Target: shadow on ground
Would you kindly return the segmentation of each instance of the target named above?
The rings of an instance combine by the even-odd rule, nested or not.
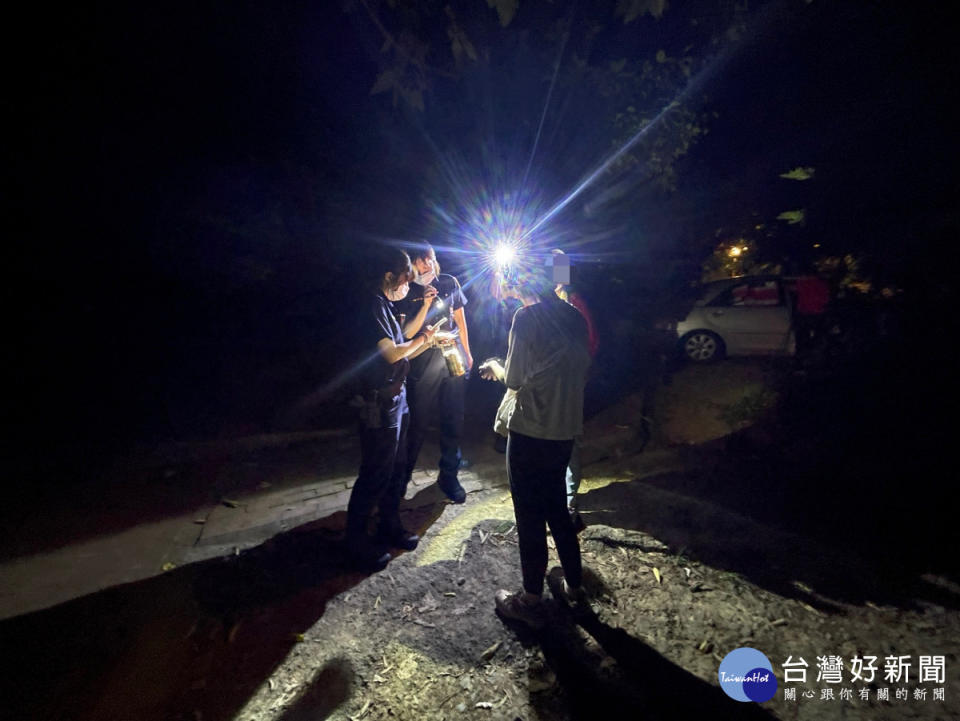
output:
[[[593,655],[581,652],[569,642],[570,637],[579,639],[571,629],[541,639],[541,648],[568,696],[573,717],[577,719],[597,719],[598,705],[625,718],[685,720],[714,719],[762,720],[774,718],[758,706],[734,701],[718,688],[692,675],[622,629],[612,627],[591,616],[579,621],[581,625],[619,666],[620,678],[613,682],[599,677]]]
[[[960,607],[960,597],[923,579],[922,565],[891,564],[889,555],[864,554],[862,549],[837,544],[784,527],[780,519],[755,512],[752,516],[728,507],[737,492],[749,492],[726,484],[727,506],[712,501],[710,492],[700,493],[686,473],[667,473],[637,481],[609,485],[584,495],[580,506],[588,522],[644,532],[667,544],[671,551],[721,570],[732,571],[785,598],[796,598],[827,612],[837,611],[837,601],[859,605],[868,602],[914,608],[918,599],[949,607]],[[850,513],[849,523],[856,524],[859,517]],[[911,541],[898,535],[898,543],[905,544]],[[917,543],[915,553],[923,553],[922,543]]]
[[[600,645],[596,651],[587,648],[570,615],[554,603],[550,615],[551,621],[545,630],[535,631],[518,622],[507,622],[525,647],[539,646],[550,671],[532,669],[529,682],[531,703],[540,718],[569,718],[588,721],[610,715],[618,718],[682,721],[698,721],[704,718],[755,721],[774,718],[759,706],[732,700],[718,687],[704,681],[668,660],[658,652],[620,628],[611,627],[592,614],[575,621]],[[539,677],[552,672],[563,694],[537,692]]]
[[[349,661],[345,659],[337,659],[329,663],[319,672],[311,685],[278,721],[323,721],[345,701],[350,697],[352,692],[354,671]]]
[[[839,355],[767,363],[770,387],[778,398],[775,405],[745,428],[708,444],[678,449],[687,471],[644,477],[643,483],[619,484],[593,491],[584,498],[584,508],[594,511],[589,521],[643,531],[667,543],[673,552],[688,555],[712,566],[736,572],[781,595],[801,599],[826,611],[834,600],[858,604],[868,601],[910,608],[922,600],[948,607],[960,606],[960,597],[946,588],[960,580],[960,560],[954,550],[960,541],[951,505],[945,502],[947,479],[943,470],[949,458],[953,430],[933,408],[947,405],[955,372],[947,363],[921,355],[917,346],[898,336],[864,342]],[[812,594],[798,589],[796,582],[815,590]]]
[[[46,610],[0,622],[0,649],[16,650],[16,664],[8,664],[1,682],[6,714],[17,719],[202,719],[231,720],[324,612],[328,601],[364,580],[367,575],[350,569],[339,537],[345,517],[342,512],[238,554],[176,569],[154,578],[105,590]],[[287,718],[315,718],[306,711],[335,706],[349,690],[350,667],[329,668]],[[409,527],[422,530],[438,518],[441,506],[420,508],[405,515]]]

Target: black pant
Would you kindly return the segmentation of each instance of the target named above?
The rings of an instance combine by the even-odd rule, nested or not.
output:
[[[422,367],[408,377],[408,400],[411,418],[407,444],[406,469],[406,482],[411,477],[431,421],[436,420],[439,424],[441,453],[438,480],[441,484],[456,480],[461,459],[460,442],[462,436],[464,420],[464,395],[467,375],[452,378],[439,350],[426,351],[429,357],[422,359]]]
[[[507,469],[513,500],[519,543],[524,591],[538,595],[542,593],[548,558],[545,523],[549,525],[567,582],[571,587],[580,587],[582,580],[582,569],[579,545],[574,527],[567,508],[565,475],[573,444],[572,440],[547,440],[535,438],[509,431],[507,445]]]
[[[366,537],[368,520],[374,507],[378,505],[380,527],[388,532],[397,530],[400,526],[398,509],[405,485],[404,472],[406,465],[406,445],[410,414],[403,414],[399,426],[391,428],[362,429],[360,434],[361,448],[361,462],[359,472],[349,500],[347,514],[347,540],[354,540]]]

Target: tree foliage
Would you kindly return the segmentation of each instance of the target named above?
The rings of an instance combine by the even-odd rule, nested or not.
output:
[[[589,3],[561,0],[542,2],[511,0],[471,0],[454,4],[446,0],[351,0],[346,7],[380,38],[379,69],[369,92],[389,98],[394,108],[422,113],[443,113],[442,104],[460,84],[476,83],[477,70],[503,70],[526,75],[545,86],[555,84],[557,94],[566,97],[576,94],[596,115],[597,126],[609,140],[611,150],[624,149],[609,170],[633,175],[669,191],[676,186],[676,163],[707,133],[710,117],[703,96],[691,90],[694,78],[722,42],[742,23],[742,7],[719,0],[702,0],[684,9],[685,15],[673,18],[668,33],[662,30],[675,10],[664,0],[601,0]],[[699,22],[698,13],[710,17],[711,23]],[[524,59],[515,59],[521,47]]]
[[[660,19],[667,8],[667,4],[666,0],[617,0],[615,12],[615,16],[622,17],[624,23],[630,23],[645,14],[648,14],[655,18]]]
[[[809,167],[797,167],[789,171],[780,174],[780,178],[802,181],[812,179],[815,173],[815,168],[807,166]]]
[[[509,26],[517,11],[520,0],[486,0],[489,7],[496,9],[500,24],[503,28]]]

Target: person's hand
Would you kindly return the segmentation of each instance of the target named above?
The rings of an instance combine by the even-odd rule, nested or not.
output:
[[[427,285],[424,290],[424,298],[423,302],[425,308],[429,308],[437,297],[438,295],[438,290],[435,286],[431,285]]]
[[[465,361],[467,371],[471,370],[473,366],[474,362],[472,355],[468,352],[466,352],[466,356]]]
[[[495,360],[491,359],[480,366],[479,370],[481,377],[487,380],[493,380],[502,381],[505,375],[504,368]]]
[[[425,325],[421,331],[425,338],[424,345],[432,342],[437,331],[437,325]]]

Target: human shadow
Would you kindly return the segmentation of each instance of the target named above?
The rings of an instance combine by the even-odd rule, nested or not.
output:
[[[561,700],[554,695],[531,692],[531,703],[545,718],[560,714],[577,719],[597,719],[599,714],[610,712],[621,718],[661,719],[698,721],[704,718],[756,721],[775,718],[757,704],[739,702],[730,698],[719,688],[699,678],[671,662],[656,651],[621,629],[611,627],[592,614],[577,619],[577,623],[598,643],[602,652],[588,649],[569,616],[561,612],[558,622],[552,623],[547,631],[535,632],[535,638],[564,693]]]
[[[0,648],[17,650],[18,663],[9,665],[0,682],[6,712],[19,719],[102,719],[135,718],[145,721],[201,717],[208,720],[231,720],[268,680],[303,636],[324,614],[329,601],[370,576],[351,567],[341,536],[343,512],[276,537],[247,551],[178,568],[146,580],[107,589],[54,607],[0,622]],[[306,718],[307,710],[336,700],[318,691],[292,709],[290,719]],[[406,520],[419,530],[432,522],[438,512],[426,507]],[[342,680],[350,675],[341,669],[334,675]]]
[[[327,663],[316,676],[310,685],[294,704],[288,708],[279,721],[322,721],[327,718],[345,701],[350,697],[353,691],[353,680],[354,670],[348,660],[339,657]]]

